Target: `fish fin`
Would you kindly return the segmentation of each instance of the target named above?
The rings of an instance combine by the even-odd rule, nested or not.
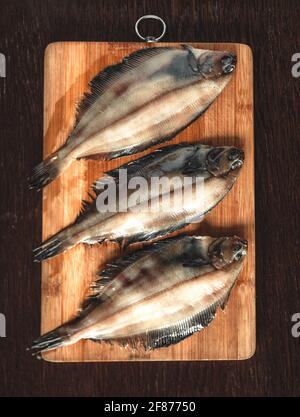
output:
[[[82,200],[81,207],[81,213],[86,211],[89,206],[94,202],[94,196],[89,193],[88,192],[88,197],[90,198],[89,200],[85,199],[86,200]]]
[[[144,346],[145,350],[152,350],[157,348],[166,347],[177,343],[181,341],[190,336],[196,332],[200,331],[208,326],[214,319],[216,314],[217,306],[213,305],[207,309],[186,319],[179,322],[173,326],[165,328],[150,332],[146,334],[144,339],[141,340],[142,345]]]
[[[95,342],[102,342],[117,343],[124,347],[128,346],[134,349],[140,349],[141,347],[145,350],[152,350],[173,345],[202,330],[209,326],[214,319],[216,315],[218,308],[223,308],[228,300],[232,287],[231,288],[222,300],[220,300],[204,310],[178,322],[171,326],[162,328],[129,338],[122,338],[110,340],[106,340],[100,337],[94,336],[91,340]]]
[[[146,232],[147,233],[142,232],[139,234],[131,237],[130,240],[130,244],[142,241],[152,241],[152,240],[164,237],[166,235],[168,235],[181,229],[188,225],[188,223],[187,222],[183,222],[181,223],[176,225],[172,225],[166,229],[158,230],[160,231]]]
[[[75,223],[77,224],[84,220],[87,214],[98,211],[97,210],[96,201],[96,196],[91,193],[88,193],[88,199],[86,199],[82,200],[80,211],[76,219],[75,218]]]
[[[85,154],[77,158],[79,160],[83,159],[84,160],[111,160],[125,156],[127,156],[135,154],[143,151],[148,149],[148,148],[157,144],[163,142],[170,140],[176,135],[174,134],[169,138],[165,138],[158,140],[153,140],[149,145],[149,143],[129,148],[124,149],[120,149],[110,153],[90,154]]]
[[[91,188],[91,192],[88,192],[88,199],[83,200],[82,202],[80,211],[75,221],[76,223],[80,223],[85,217],[85,215],[92,212],[96,212],[97,210],[96,200],[98,196],[104,189],[116,181],[110,176],[105,174],[93,183]],[[98,211],[99,215],[100,217],[100,211]],[[106,216],[103,217],[106,218]],[[108,213],[103,213],[106,214]]]
[[[98,153],[100,154],[94,153],[96,154],[86,155],[85,155],[77,157],[77,160],[89,160],[100,161],[104,161],[110,159],[110,154],[104,153]]]
[[[99,73],[89,82],[90,92],[85,93],[77,108],[75,123],[74,128],[76,127],[78,123],[85,113],[105,91],[108,88],[115,86],[116,94],[118,96],[120,88],[122,91],[122,82],[120,82],[119,90],[117,87],[122,75],[132,69],[136,68],[151,58],[173,48],[169,47],[147,47],[136,51],[126,57],[119,63],[107,67]],[[68,139],[67,143],[72,139],[72,135]]]
[[[156,231],[143,233],[143,232],[134,236],[132,236],[129,240],[129,244],[130,244],[142,241],[151,241],[155,239],[161,238],[165,236],[178,231],[193,222],[201,222],[204,216],[202,215],[201,215],[196,217],[194,216],[190,216],[180,223],[175,223],[167,228]]]
[[[230,297],[230,295],[236,283],[236,281],[235,281],[228,291],[221,303],[220,306],[220,308],[224,311],[225,308]]]
[[[138,350],[142,348],[147,351],[169,346],[177,343],[197,332],[207,327],[212,322],[215,317],[219,304],[216,303],[205,310],[187,318],[171,326],[148,332],[132,337],[107,340],[101,338],[93,337],[92,341],[97,342],[105,342],[116,343],[124,347],[129,347]]]
[[[29,183],[29,187],[38,191],[51,182],[60,175],[64,168],[64,160],[59,157],[57,153],[54,153],[47,158],[34,168],[32,175],[28,179]]]
[[[97,211],[96,199],[101,192],[112,183],[114,183],[114,178],[110,177],[111,176],[105,174],[93,183],[91,188],[91,192],[88,193],[88,199],[83,200],[82,203],[80,211],[75,221],[77,223],[79,223],[85,218],[86,214]],[[100,217],[100,213],[98,210],[99,215]],[[103,217],[106,218],[106,216]]]
[[[81,306],[78,313],[77,318],[79,318],[86,315],[91,309],[103,303],[108,300],[109,297],[104,294],[100,293],[92,293],[86,297]]]
[[[104,341],[104,340],[99,337],[98,339],[96,336],[92,338],[87,339],[94,342],[99,342],[100,343]]]
[[[46,241],[40,246],[34,249],[34,262],[41,262],[47,259],[54,257],[63,252],[69,249],[74,246],[77,242],[71,237],[63,238],[62,235],[63,230]]]
[[[214,319],[218,308],[222,306],[222,301],[214,304],[206,309],[179,322],[171,326],[148,332],[147,333],[129,338],[115,339],[113,341],[123,346],[128,346],[134,349],[138,349],[141,347],[145,350],[152,350],[164,347],[168,347],[181,341],[192,335],[196,332],[198,332],[209,326]]]
[[[61,328],[58,328],[45,334],[36,339],[29,350],[31,350],[33,355],[36,356],[40,355],[41,352],[44,352],[52,350],[57,348],[63,346],[65,342],[68,338],[68,334],[61,334]]]

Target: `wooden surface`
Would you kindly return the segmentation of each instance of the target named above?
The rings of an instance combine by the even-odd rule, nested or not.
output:
[[[1,191],[0,208],[1,253],[0,310],[7,317],[7,338],[0,340],[0,395],[5,396],[194,396],[300,396],[300,382],[299,339],[291,336],[291,315],[300,311],[300,259],[297,244],[299,240],[299,148],[300,80],[291,76],[291,56],[299,50],[300,39],[299,28],[300,5],[298,0],[245,0],[241,1],[189,0],[113,0],[97,2],[93,0],[0,0],[0,49],[7,57],[7,79],[0,79],[0,187]],[[42,199],[41,194],[29,192],[26,179],[32,169],[43,158],[43,90],[44,50],[49,43],[57,41],[137,41],[133,28],[136,19],[146,13],[155,13],[166,19],[167,27],[165,41],[239,42],[251,45],[254,57],[254,97],[256,192],[256,271],[257,345],[255,355],[247,361],[93,363],[57,364],[33,359],[26,349],[40,332],[40,308],[41,266],[33,263],[32,251],[41,241],[41,221]]]
[[[184,229],[205,235],[209,234],[215,236],[236,234],[247,239],[249,243],[249,250],[242,273],[231,295],[225,313],[219,312],[212,325],[204,331],[197,333],[178,344],[149,352],[144,352],[105,343],[82,341],[74,345],[43,354],[43,359],[55,361],[99,361],[156,360],[247,359],[255,352],[255,233],[254,186],[253,97],[252,56],[249,46],[234,44],[193,44],[196,48],[228,51],[236,54],[238,61],[237,70],[228,86],[205,114],[175,138],[172,143],[200,140],[204,143],[216,146],[232,145],[244,148],[246,161],[237,182],[227,197],[206,218],[204,222]],[[48,46],[45,56],[44,113],[44,158],[63,145],[74,122],[76,104],[87,89],[88,81],[107,66],[119,62],[122,58],[139,49],[145,47],[144,43],[56,43]],[[80,245],[44,263],[42,267],[42,334],[74,318],[88,292],[89,286],[97,277],[96,272],[121,254],[117,244],[108,243],[103,245]],[[74,221],[79,213],[82,200],[86,198],[91,185],[102,173],[103,167],[106,171],[138,157],[134,155],[129,158],[123,158],[105,163],[81,161],[72,165],[62,176],[43,190],[43,239],[48,238]]]

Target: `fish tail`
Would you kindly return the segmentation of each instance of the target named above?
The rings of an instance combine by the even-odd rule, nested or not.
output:
[[[43,243],[42,245],[34,250],[34,262],[41,262],[47,259],[54,257],[63,252],[64,252],[74,246],[80,240],[76,240],[73,236],[66,236],[66,233],[62,232],[59,233]]]
[[[33,342],[31,348],[28,349],[32,351],[34,356],[39,354],[43,352],[49,351],[61,347],[69,342],[69,334],[65,331],[63,326],[62,326],[41,336]]]
[[[29,187],[38,191],[58,177],[67,166],[65,159],[61,158],[58,153],[54,153],[47,158],[45,160],[35,167],[31,176],[28,180],[29,182]]]

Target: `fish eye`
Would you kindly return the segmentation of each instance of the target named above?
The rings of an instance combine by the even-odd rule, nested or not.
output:
[[[236,57],[234,55],[230,54],[226,54],[222,57],[221,62],[223,65],[234,64],[236,63]]]
[[[240,251],[242,247],[242,245],[240,244],[235,244],[233,247],[233,251],[236,252]]]
[[[240,154],[239,150],[235,149],[233,149],[229,152],[228,157],[228,159],[231,161],[233,161],[239,157],[240,155]]]

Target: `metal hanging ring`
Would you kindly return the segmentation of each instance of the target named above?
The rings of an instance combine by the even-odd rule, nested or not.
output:
[[[155,15],[145,15],[138,19],[135,25],[135,31],[139,38],[147,42],[157,42],[165,35],[166,29],[166,25],[163,19]],[[148,19],[152,19],[157,20],[161,22],[163,27],[161,35],[157,37],[151,36],[143,37],[140,33],[138,27],[140,22]]]

